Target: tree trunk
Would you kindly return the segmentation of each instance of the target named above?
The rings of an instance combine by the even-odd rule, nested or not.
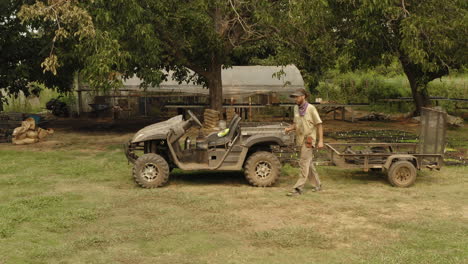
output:
[[[405,58],[400,57],[400,61],[406,76],[409,82],[415,107],[415,111],[413,113],[414,117],[420,115],[422,107],[426,107],[430,105],[429,96],[427,90],[428,78],[420,68],[416,65],[410,62]]]
[[[449,70],[448,67],[444,66],[439,67],[436,71],[426,71],[418,64],[413,63],[410,59],[401,51],[399,59],[402,65],[404,71],[409,81],[415,106],[414,116],[418,116],[421,112],[421,108],[424,107],[430,106],[431,104],[427,89],[428,83],[433,80],[449,74]]]
[[[211,53],[210,65],[208,66],[207,81],[209,92],[210,108],[217,111],[222,112],[223,97],[222,94],[222,79],[221,75],[222,65],[220,62],[220,53],[214,50]],[[212,11],[211,15],[213,20],[214,31],[220,36],[222,35],[223,21],[222,11],[219,6],[215,5],[215,7]]]
[[[414,116],[418,116],[421,112],[421,108],[424,107],[430,106],[430,102],[429,97],[427,90],[427,82],[424,82],[413,75],[405,72],[409,82],[412,93],[412,95],[415,106]]]
[[[208,73],[206,77],[207,77],[207,85],[209,90],[209,94],[210,108],[217,111],[222,112],[223,97],[222,92],[222,81],[221,74],[222,66],[219,64],[213,64]]]

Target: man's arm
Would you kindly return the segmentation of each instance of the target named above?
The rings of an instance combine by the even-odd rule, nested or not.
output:
[[[318,124],[317,125],[318,142],[317,148],[322,148],[324,147],[323,138],[323,127],[322,123]]]
[[[286,132],[284,133],[290,133],[288,132],[293,131],[297,128],[296,127],[295,123],[293,124],[288,127],[286,127],[284,131]]]

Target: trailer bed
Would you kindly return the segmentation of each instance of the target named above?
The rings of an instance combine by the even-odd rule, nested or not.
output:
[[[440,154],[425,154],[417,153],[419,144],[409,143],[328,143],[324,145],[329,151],[330,160],[334,165],[345,168],[359,168],[367,171],[370,169],[388,169],[388,165],[389,159],[409,157],[415,157],[418,169],[425,168],[437,169],[441,167],[443,162],[443,156]]]

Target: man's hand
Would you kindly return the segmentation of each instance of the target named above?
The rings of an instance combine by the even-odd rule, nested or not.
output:
[[[284,129],[284,133],[286,133],[286,134],[296,129],[295,128],[294,126],[289,126],[291,127],[287,127]]]
[[[319,141],[317,145],[317,148],[320,149],[324,148],[324,144],[323,141]]]

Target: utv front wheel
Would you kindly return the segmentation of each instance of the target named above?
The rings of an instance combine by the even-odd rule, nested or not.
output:
[[[154,188],[163,186],[168,180],[169,176],[169,166],[164,158],[156,154],[149,153],[141,156],[136,160],[134,165],[133,172],[133,176],[136,183],[142,187],[147,188]]]
[[[279,177],[280,173],[281,164],[277,156],[272,153],[264,151],[260,151],[251,155],[247,160],[244,167],[246,179],[248,180],[251,185],[259,187],[267,187],[271,186],[276,182]]]

